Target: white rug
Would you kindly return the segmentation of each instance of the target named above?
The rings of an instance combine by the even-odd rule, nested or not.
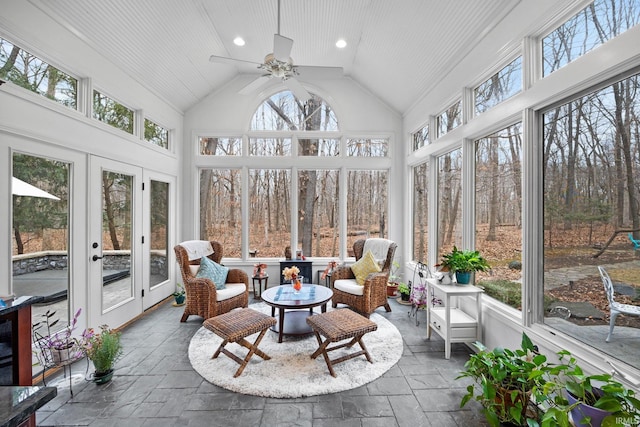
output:
[[[258,347],[272,358],[266,361],[254,354],[240,376],[236,378],[232,377],[240,365],[222,353],[215,359],[210,358],[223,340],[203,327],[196,332],[189,345],[189,359],[194,369],[209,382],[234,392],[265,397],[284,398],[294,398],[339,392],[355,388],[370,382],[379,377],[397,363],[403,353],[403,343],[401,335],[395,326],[383,317],[374,313],[370,317],[378,326],[378,330],[366,334],[362,339],[374,363],[369,363],[363,355],[338,364],[334,365],[337,378],[331,376],[322,355],[312,360],[310,355],[319,347],[315,335],[299,338],[285,336],[282,343],[277,343],[277,334],[269,329]],[[235,343],[227,344],[226,348],[243,359],[249,350]],[[350,349],[346,348],[329,352],[330,359],[334,359],[344,354],[360,350],[359,344]],[[249,306],[253,309],[271,315],[271,308],[263,302]],[[257,334],[247,337],[249,342],[254,342]]]

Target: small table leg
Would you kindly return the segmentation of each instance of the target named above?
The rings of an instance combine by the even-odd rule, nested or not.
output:
[[[284,322],[285,310],[284,308],[279,308],[279,328],[278,343],[282,343],[284,326]]]

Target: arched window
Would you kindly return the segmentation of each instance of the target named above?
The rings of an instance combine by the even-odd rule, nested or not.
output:
[[[243,253],[262,258],[282,258],[286,246],[294,246],[307,257],[335,258],[340,256],[341,239],[349,247],[361,236],[387,237],[388,227],[389,135],[344,134],[340,131],[336,114],[331,105],[314,93],[304,104],[288,90],[276,93],[263,100],[252,114],[248,131],[243,135],[201,135],[199,139],[201,162],[208,164],[200,170],[200,238],[220,240],[225,246],[225,257],[243,257],[241,233],[246,234],[247,246]],[[341,191],[348,203],[342,217],[340,207]],[[363,157],[377,157],[375,165],[363,162]],[[350,231],[347,236],[340,233],[344,221]],[[242,217],[241,205],[249,207],[247,215]],[[341,190],[341,180],[349,184]],[[239,162],[229,156],[243,158]]]
[[[289,91],[283,91],[273,95],[264,101],[256,110],[251,121],[250,130],[255,131],[267,130],[272,131],[280,130],[293,131],[339,131],[338,121],[332,108],[325,100],[314,94],[306,103],[302,103]]]

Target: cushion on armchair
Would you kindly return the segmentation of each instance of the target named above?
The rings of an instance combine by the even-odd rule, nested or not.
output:
[[[212,281],[215,285],[217,290],[222,290],[226,288],[225,282],[228,274],[229,268],[221,265],[211,260],[206,257],[202,257],[201,261],[200,266],[196,275],[197,278],[206,278]]]
[[[370,273],[376,273],[381,271],[381,270],[373,255],[371,251],[367,251],[362,257],[362,258],[352,265],[351,269],[356,279],[356,281],[359,285],[363,286],[365,281],[367,277]]]

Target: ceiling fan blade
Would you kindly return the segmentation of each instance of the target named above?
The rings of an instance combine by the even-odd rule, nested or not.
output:
[[[254,80],[250,83],[241,89],[238,93],[242,94],[243,95],[247,95],[252,93],[265,84],[270,80],[272,76],[270,75],[263,75]]]
[[[221,63],[233,65],[237,65],[239,63],[249,64],[257,66],[261,65],[260,63],[256,63],[256,62],[237,59],[212,55],[211,55],[209,59],[211,63],[212,62]]]
[[[294,95],[297,98],[301,101],[304,102],[308,101],[312,97],[309,93],[302,85],[297,79],[291,77],[283,81],[287,87]]]
[[[283,62],[287,62],[289,60],[293,43],[293,40],[283,36],[279,34],[274,34],[274,44],[273,53],[276,59]]]
[[[294,66],[294,67],[300,76],[305,78],[332,79],[343,77],[344,72],[342,67],[308,66]]]

